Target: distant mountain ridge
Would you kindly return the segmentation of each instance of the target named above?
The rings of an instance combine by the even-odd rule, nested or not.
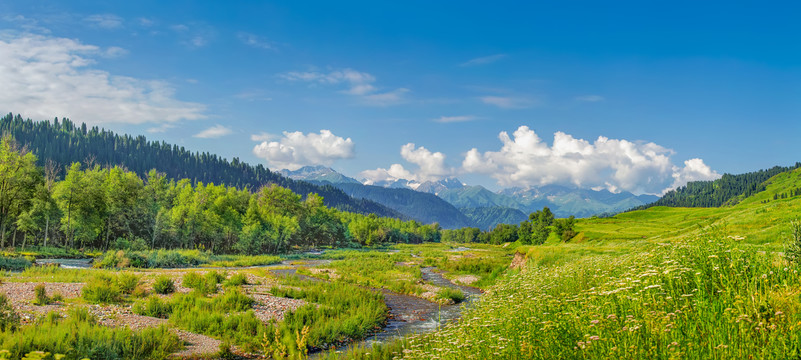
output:
[[[473,226],[473,222],[455,207],[449,203],[433,194],[415,191],[410,189],[391,188],[353,183],[338,183],[332,185],[342,190],[347,194],[355,198],[364,198],[376,202],[418,221],[425,223],[438,223],[444,228],[450,229]]]
[[[315,181],[320,182],[325,181],[333,184],[338,183],[361,183],[355,179],[345,176],[326,166],[319,165],[317,166],[306,166],[294,171],[292,171],[285,169],[279,171],[280,174],[288,178],[305,181]]]
[[[469,186],[454,177],[435,181],[418,182],[404,179],[392,179],[380,182],[365,181],[362,185],[354,179],[338,173],[330,168],[318,166],[309,166],[293,171],[281,171],[293,179],[313,181],[321,184],[329,183],[343,190],[351,196],[362,197],[375,201],[415,219],[425,222],[437,222],[446,227],[465,222],[446,206],[429,198],[424,199],[413,193],[426,193],[435,195],[456,209],[467,218],[470,225],[484,229],[492,228],[499,223],[518,223],[527,218],[527,214],[547,206],[552,210],[557,217],[587,217],[599,214],[607,214],[620,212],[655,201],[660,198],[652,195],[637,195],[627,192],[613,193],[604,189],[600,191],[555,185],[525,188],[510,188],[495,192],[489,190],[481,186]],[[415,197],[417,201],[398,202],[400,196]]]

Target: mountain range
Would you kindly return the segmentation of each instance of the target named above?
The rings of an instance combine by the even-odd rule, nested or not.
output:
[[[494,192],[480,186],[469,186],[454,178],[422,182],[400,179],[378,182],[357,181],[325,166],[307,166],[294,171],[282,170],[281,174],[292,179],[307,181],[321,185],[329,184],[342,190],[350,196],[368,199],[423,222],[438,222],[445,228],[472,226],[487,230],[500,223],[518,223],[526,219],[529,213],[547,206],[559,217],[577,216],[582,217],[620,212],[656,201],[659,197],[651,195],[637,195],[627,192],[613,193],[606,190],[599,191],[554,185],[524,188],[509,188]]]

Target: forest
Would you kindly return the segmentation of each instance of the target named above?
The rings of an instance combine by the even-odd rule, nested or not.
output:
[[[12,136],[20,145],[38,156],[38,164],[43,167],[48,159],[60,167],[70,166],[75,162],[80,162],[89,168],[98,165],[105,167],[118,165],[144,178],[153,168],[162,173],[168,178],[176,180],[187,179],[193,184],[200,182],[228,185],[241,189],[247,188],[254,189],[266,183],[273,183],[303,195],[315,193],[323,197],[326,205],[341,210],[404,219],[403,215],[373,201],[353,198],[331,185],[317,185],[284,177],[260,165],[253,166],[234,158],[230,161],[209,152],[193,153],[179,146],[156,141],[149,141],[143,136],[120,135],[97,127],[88,127],[84,122],[79,126],[66,118],[49,121],[35,121],[10,113],[0,118],[0,134]]]
[[[304,197],[272,182],[255,189],[171,179],[153,168],[143,177],[118,165],[103,167],[97,164],[90,166],[76,162],[63,168],[50,159],[40,167],[36,156],[9,136],[3,136],[0,142],[0,247],[58,246],[73,249],[198,249],[225,254],[277,254],[300,248],[370,246],[391,243],[440,242],[444,236],[447,240],[498,244],[520,239],[525,244],[544,243],[551,225],[573,220],[569,219],[555,221],[548,208],[533,214],[519,225],[499,225],[491,231],[483,232],[476,229],[442,230],[438,224],[422,224],[416,221],[360,214],[325,206],[324,197],[312,192]]]
[[[734,205],[739,201],[752,195],[765,190],[766,186],[765,182],[775,175],[801,167],[801,163],[797,162],[795,165],[787,167],[776,166],[771,168],[737,175],[725,174],[719,179],[711,181],[696,181],[690,182],[686,185],[670,191],[655,202],[638,207],[632,210],[641,210],[656,206],[681,207],[719,207],[725,205]]]

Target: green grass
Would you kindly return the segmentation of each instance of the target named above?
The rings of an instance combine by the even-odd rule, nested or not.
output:
[[[172,279],[165,275],[161,275],[154,280],[153,289],[156,293],[165,295],[173,293],[175,290],[175,285]]]
[[[224,255],[214,254],[210,251],[192,250],[165,250],[132,251],[118,250],[106,251],[95,263],[95,267],[104,268],[124,268],[128,267],[141,268],[181,268],[201,266],[220,267],[238,267],[268,265],[280,262],[282,257],[270,255],[259,255],[255,256],[243,255]]]
[[[109,328],[98,324],[96,319],[85,310],[75,309],[64,320],[59,316],[47,316],[32,326],[24,326],[15,331],[0,331],[0,348],[8,350],[11,359],[19,359],[25,354],[35,351],[42,351],[66,355],[67,360],[88,358],[95,359],[167,359],[170,353],[179,350],[182,346],[181,342],[174,333],[163,327],[146,329],[136,332],[123,328]]]
[[[12,282],[65,282],[70,283],[85,282],[91,279],[97,275],[114,275],[114,272],[102,270],[80,269],[64,269],[54,265],[48,265],[50,266],[32,267],[28,268],[18,274],[7,274],[3,281]]]
[[[398,293],[416,295],[426,291],[416,283],[422,279],[422,274],[417,266],[396,266],[396,263],[407,261],[411,259],[408,253],[391,253],[375,251],[338,250],[328,252],[325,256],[335,260],[324,268],[333,269],[340,277],[338,281],[376,288],[384,288]],[[306,271],[299,271],[303,274],[327,279],[331,277],[324,274],[316,274]]]

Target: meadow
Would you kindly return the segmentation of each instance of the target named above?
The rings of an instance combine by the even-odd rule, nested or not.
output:
[[[430,359],[434,353],[438,359],[607,359],[611,358],[656,359],[708,358],[713,359],[785,359],[801,357],[801,283],[799,263],[788,260],[788,243],[801,237],[800,229],[791,226],[801,213],[801,198],[780,196],[801,184],[801,172],[793,171],[770,179],[767,190],[722,208],[655,208],[621,214],[611,218],[583,219],[577,223],[578,236],[567,244],[552,237],[542,246],[520,246],[515,249],[527,262],[518,270],[507,270],[458,323],[449,324],[435,332],[411,336],[393,343],[329,353],[327,358],[384,359]]]
[[[399,244],[383,248],[330,249],[320,254],[281,256],[216,255],[202,250],[149,250],[96,252],[95,269],[63,269],[53,266],[29,267],[36,256],[57,250],[39,249],[7,258],[8,263],[19,264],[22,271],[2,273],[2,286],[9,296],[0,300],[0,349],[0,357],[19,358],[35,350],[64,354],[69,359],[200,357],[302,359],[323,350],[319,357],[334,359],[432,359],[484,359],[561,358],[567,359],[650,358],[781,359],[801,357],[801,283],[797,261],[801,247],[787,247],[793,236],[801,240],[801,229],[790,228],[801,209],[801,198],[779,196],[801,185],[801,172],[794,171],[771,178],[766,190],[722,208],[654,208],[620,214],[610,218],[580,219],[576,225],[577,235],[567,243],[553,235],[543,244]],[[440,304],[458,303],[466,296],[456,288],[437,286],[429,277],[437,273],[455,283],[482,289],[485,294],[464,311],[461,319],[431,331],[368,346],[358,341],[380,331],[391,316],[381,291],[411,296]]]

